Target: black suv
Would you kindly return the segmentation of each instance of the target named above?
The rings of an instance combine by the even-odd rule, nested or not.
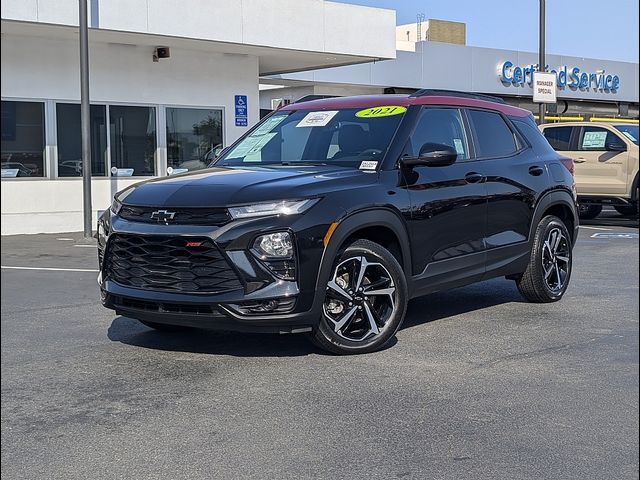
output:
[[[485,96],[427,90],[413,94],[332,98],[296,103],[277,110],[220,154],[208,169],[144,182],[119,192],[98,226],[101,295],[105,306],[156,329],[192,327],[289,333],[306,332],[321,347],[336,353],[372,352],[386,344],[400,327],[410,298],[499,276],[514,279],[522,295],[531,302],[551,302],[561,299],[569,282],[578,224],[572,161],[557,154],[539,132],[530,113]]]

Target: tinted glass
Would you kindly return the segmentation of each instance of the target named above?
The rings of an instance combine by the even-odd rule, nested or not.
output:
[[[57,103],[56,108],[58,155],[58,177],[82,176],[81,129],[80,105]],[[105,176],[107,159],[106,118],[106,107],[102,105],[90,105],[90,128],[92,176]]]
[[[615,125],[615,128],[621,132],[624,136],[637,145],[638,145],[640,136],[639,131],[639,125]]]
[[[571,149],[570,143],[573,127],[567,126],[560,127],[551,127],[545,128],[543,132],[544,136],[553,148],[558,151],[567,151]]]
[[[624,142],[617,137],[614,133],[604,128],[587,126],[582,128],[582,132],[580,136],[579,146],[579,150],[588,151],[606,151],[606,144],[613,143],[620,144]]]
[[[469,114],[476,136],[476,156],[481,158],[488,157],[500,157],[512,154],[517,150],[515,136],[500,114],[478,110],[468,110]]]
[[[1,101],[1,167],[2,177],[44,177],[44,102],[25,102]]]
[[[458,154],[458,160],[463,160],[468,158],[468,144],[460,110],[449,108],[425,108],[422,112],[415,129],[410,139],[411,147],[411,151],[414,156],[418,155],[421,147],[426,143],[433,143],[446,145],[454,149]]]
[[[109,106],[109,113],[111,148],[111,175],[126,176],[150,176],[155,174],[156,132],[155,107],[129,106]]]
[[[530,144],[536,153],[541,154],[552,152],[554,150],[540,131],[532,117],[510,117],[511,121],[521,134]]]
[[[216,110],[181,108],[166,108],[167,159],[167,166],[172,169],[170,173],[179,173],[184,171],[204,168],[214,159],[214,147],[222,144],[222,111]]]
[[[356,168],[375,169],[387,150],[406,109],[402,107],[391,107],[385,111],[370,112],[374,109],[349,109],[325,111],[312,111],[306,110],[277,112],[266,119],[254,130],[240,141],[232,150],[216,162],[222,165],[249,165],[328,164]],[[363,161],[372,161],[363,167]]]

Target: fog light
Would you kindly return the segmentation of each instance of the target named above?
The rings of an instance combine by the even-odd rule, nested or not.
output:
[[[254,244],[254,248],[259,255],[269,258],[291,258],[293,255],[293,242],[291,236],[288,232],[278,232],[260,236],[257,238]]]

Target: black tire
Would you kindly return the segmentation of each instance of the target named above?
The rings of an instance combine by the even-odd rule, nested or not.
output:
[[[634,216],[638,216],[638,205],[630,205],[626,206],[614,206],[615,210],[622,215],[631,217]]]
[[[311,334],[312,341],[322,349],[335,354],[358,354],[376,351],[388,344],[400,327],[405,315],[408,301],[408,294],[406,280],[402,268],[394,256],[382,246],[368,240],[357,240],[340,251],[334,260],[324,299],[322,318]],[[339,290],[348,295],[343,296]],[[364,273],[359,273],[364,267]]]
[[[529,264],[523,275],[516,281],[519,291],[527,301],[535,303],[548,303],[560,300],[564,294],[570,281],[572,266],[572,246],[570,233],[563,222],[556,216],[546,216],[539,223],[535,233]],[[550,245],[558,238],[553,236],[553,232],[560,232],[562,236],[558,241],[558,246]]]
[[[191,329],[190,327],[177,325],[173,325],[153,322],[148,321],[138,320],[139,322],[148,327],[158,331],[165,332],[176,332],[187,331]]]
[[[590,220],[596,218],[601,212],[603,208],[602,205],[592,204],[580,204],[578,209],[579,213],[579,218],[583,220]]]

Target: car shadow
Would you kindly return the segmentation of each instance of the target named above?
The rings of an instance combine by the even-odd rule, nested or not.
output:
[[[136,320],[120,316],[114,319],[108,330],[107,336],[112,341],[134,346],[158,350],[218,355],[226,355],[244,357],[291,357],[308,355],[314,353],[320,354],[325,353],[316,347],[302,334],[259,334],[218,331],[199,329],[188,329],[177,331],[157,331],[145,326]]]
[[[407,329],[442,319],[470,312],[475,312],[506,303],[520,303],[525,302],[515,286],[515,282],[498,278],[451,290],[436,293],[414,299],[410,301],[406,317],[401,329]]]
[[[172,332],[156,331],[130,318],[119,316],[113,320],[108,330],[108,338],[112,341],[134,346],[158,350],[244,357],[293,357],[313,354],[330,355],[312,344],[305,334],[257,334],[194,329]],[[485,282],[446,292],[442,292],[415,299],[410,302],[402,329],[412,328],[441,319],[473,311],[479,311],[499,304],[523,301],[512,282],[499,279]],[[384,349],[393,347],[398,341],[394,338]]]
[[[580,220],[580,225],[584,226],[603,227],[613,227],[634,228],[639,229],[639,222],[637,217],[625,216],[621,215],[614,210],[605,209],[599,216],[594,219],[588,220]]]

